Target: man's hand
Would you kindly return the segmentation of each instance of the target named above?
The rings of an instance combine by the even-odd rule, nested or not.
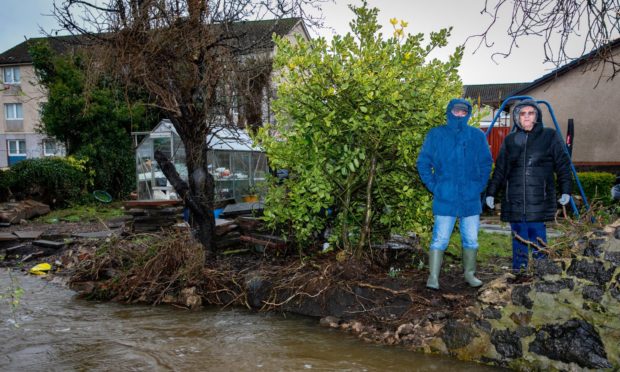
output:
[[[559,200],[557,201],[563,206],[564,206],[568,204],[570,200],[570,195],[566,194],[562,194]]]
[[[486,201],[487,206],[491,209],[494,209],[494,197],[492,196],[487,196],[485,201]]]

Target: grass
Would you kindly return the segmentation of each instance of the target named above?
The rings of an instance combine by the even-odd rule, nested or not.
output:
[[[124,214],[121,202],[114,202],[116,203],[105,204],[97,203],[82,205],[76,205],[63,209],[53,210],[48,214],[35,219],[36,222],[41,222],[53,224],[61,221],[70,222],[93,222],[101,220],[105,221],[111,218],[122,216]]]

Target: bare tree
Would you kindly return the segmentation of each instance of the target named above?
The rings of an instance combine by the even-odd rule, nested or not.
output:
[[[209,138],[223,128],[236,128],[238,123],[233,108],[241,101],[250,101],[247,121],[252,127],[262,124],[256,101],[247,97],[261,93],[270,70],[271,64],[269,58],[249,58],[256,55],[269,56],[272,33],[291,17],[298,17],[315,26],[321,19],[309,17],[305,6],[316,6],[323,1],[301,0],[55,0],[53,13],[63,28],[91,43],[89,50],[93,50],[93,74],[103,70],[124,84],[136,84],[151,94],[153,103],[166,112],[185,146],[188,182],[182,181],[171,162],[160,152],[154,154],[164,173],[192,213],[192,224],[196,235],[210,258],[216,251],[216,242],[214,238],[215,222],[213,214],[214,198],[214,180],[208,169]],[[248,22],[255,26],[248,28]]]
[[[614,56],[611,49],[612,42],[620,37],[620,0],[485,0],[485,5],[480,14],[487,14],[491,16],[491,21],[488,26],[481,34],[469,37],[480,39],[477,49],[484,45],[489,48],[495,45],[490,39],[490,32],[497,28],[501,15],[510,13],[511,17],[506,31],[510,39],[509,46],[503,51],[494,53],[492,57],[501,56],[506,57],[510,55],[514,47],[518,47],[518,41],[524,38],[534,36],[541,36],[544,40],[543,45],[545,62],[552,62],[558,67],[578,58],[587,53],[594,52],[592,58],[597,62],[590,67],[596,68],[600,65],[609,65],[612,69],[611,80],[620,70],[620,62],[618,56]],[[578,51],[574,55],[570,51],[575,45],[579,45]]]

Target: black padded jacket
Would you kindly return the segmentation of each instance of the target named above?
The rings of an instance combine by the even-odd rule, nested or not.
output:
[[[572,186],[572,177],[569,158],[564,150],[562,140],[555,130],[543,127],[540,108],[534,103],[524,101],[515,107],[513,117],[515,124],[515,130],[506,137],[501,147],[496,163],[492,178],[487,189],[487,195],[495,197],[500,188],[506,187],[501,204],[501,220],[507,222],[540,222],[553,220],[557,209],[557,201],[554,173],[557,177],[560,194],[571,194]],[[536,123],[530,132],[526,132],[520,127],[518,117],[518,106],[534,106],[538,112]]]

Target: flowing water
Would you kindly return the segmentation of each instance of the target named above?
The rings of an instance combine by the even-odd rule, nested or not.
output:
[[[17,287],[24,290],[20,303],[13,312],[6,297],[0,300],[0,371],[262,371],[470,371],[499,370],[479,365],[461,362],[447,358],[418,354],[400,348],[365,344],[347,333],[319,327],[316,319],[277,314],[257,314],[241,309],[189,311],[167,306],[141,306],[89,301],[77,299],[74,292],[48,281],[0,268],[0,294],[5,296]]]

